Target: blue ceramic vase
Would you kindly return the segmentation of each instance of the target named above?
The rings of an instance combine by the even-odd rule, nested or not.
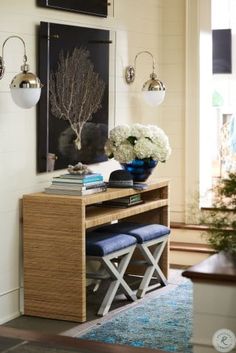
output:
[[[158,162],[158,161],[150,159],[135,159],[128,163],[121,163],[122,167],[127,171],[131,173],[133,177],[133,180],[137,182],[142,182],[147,180],[148,178],[152,173]]]

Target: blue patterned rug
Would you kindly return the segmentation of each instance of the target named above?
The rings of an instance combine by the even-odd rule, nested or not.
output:
[[[97,327],[92,329],[79,338],[105,342],[108,343],[125,344],[138,347],[144,347],[164,350],[170,352],[177,352],[192,353],[192,347],[189,341],[191,337],[192,329],[192,283],[188,280],[183,281],[185,282],[165,293],[159,295],[155,298],[142,301],[142,303],[119,314],[112,319]]]

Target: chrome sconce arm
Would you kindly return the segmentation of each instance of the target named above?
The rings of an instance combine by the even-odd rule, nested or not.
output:
[[[26,47],[24,40],[20,36],[12,35],[7,38],[3,43],[2,48],[2,56],[0,56],[0,79],[2,79],[4,75],[5,71],[4,52],[4,48],[8,40],[14,38],[19,39],[22,43],[24,48],[23,63],[21,67],[21,72],[14,77],[11,82],[10,87],[12,98],[15,103],[19,106],[23,108],[30,108],[35,105],[36,105],[40,97],[42,85],[38,77],[34,74],[29,71],[29,66],[27,62]]]
[[[136,54],[134,61],[134,65],[132,67],[131,65],[126,68],[125,73],[125,77],[127,84],[131,84],[135,81],[136,73],[136,62],[139,55],[143,54],[147,54],[151,56],[152,60],[152,71],[150,75],[150,79],[143,84],[142,90],[144,94],[144,97],[147,102],[152,105],[158,105],[162,103],[165,97],[165,87],[163,83],[158,79],[157,80],[157,76],[155,72],[155,60],[152,54],[148,51],[142,51]]]
[[[0,79],[2,79],[4,75],[5,71],[4,53],[4,48],[7,41],[12,38],[18,38],[23,44],[24,49],[23,64],[21,68],[23,72],[23,65],[24,67],[24,71],[28,71],[29,69],[29,67],[27,63],[26,46],[24,40],[20,37],[16,35],[12,35],[14,36],[10,36],[3,42],[2,47],[2,56],[0,56]]]

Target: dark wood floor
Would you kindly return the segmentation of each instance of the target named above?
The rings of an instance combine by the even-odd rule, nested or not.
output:
[[[122,352],[129,353],[163,353],[163,351],[144,348],[139,348],[128,346],[91,341],[64,336],[43,334],[38,332],[26,330],[22,330],[8,327],[0,326],[0,352],[3,353],[64,353],[71,353],[75,352],[84,353],[118,353]]]
[[[95,316],[98,304],[94,298],[94,294],[89,306],[88,311],[90,319],[88,322],[81,324],[65,321],[23,316],[21,316],[0,326],[0,353],[69,353],[73,352],[88,353],[116,353],[120,352],[131,353],[163,353],[163,351],[156,349],[140,348],[114,344],[108,344],[100,342],[83,340],[75,337],[80,335],[90,329],[105,322],[121,312],[134,306],[139,303],[130,303],[124,298],[117,296],[116,300],[108,314],[103,319]],[[178,270],[170,270],[169,285],[149,293],[139,301],[144,301],[165,293],[174,288],[183,280],[181,275],[182,271]],[[96,295],[95,299],[99,299]]]

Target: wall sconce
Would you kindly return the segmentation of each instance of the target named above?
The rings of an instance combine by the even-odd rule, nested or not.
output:
[[[126,82],[129,84],[133,83],[135,79],[136,73],[136,63],[137,57],[141,54],[149,54],[152,58],[152,72],[150,75],[150,79],[144,83],[144,84],[142,88],[143,96],[146,102],[151,105],[155,106],[160,105],[163,101],[165,97],[165,87],[163,83],[158,79],[157,80],[157,76],[155,73],[155,61],[153,55],[148,51],[140,51],[135,57],[134,62],[134,66],[128,66],[126,69],[125,74]]]
[[[4,47],[7,41],[12,38],[16,38],[20,39],[23,44],[24,48],[23,64],[21,67],[21,72],[14,77],[11,82],[10,87],[12,98],[15,103],[22,108],[30,108],[37,104],[40,98],[42,85],[38,77],[34,74],[29,71],[29,66],[27,63],[26,46],[24,40],[20,37],[16,35],[8,37],[4,42],[2,46],[2,56],[0,56],[0,79],[2,79],[4,75],[5,71],[4,54]]]

